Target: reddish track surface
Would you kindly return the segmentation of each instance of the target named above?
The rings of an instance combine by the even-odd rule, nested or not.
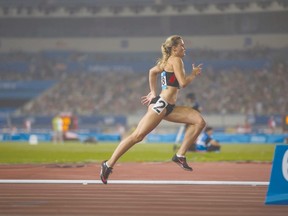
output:
[[[132,216],[149,215],[153,216],[164,215],[196,215],[211,216],[215,215],[228,216],[257,216],[287,216],[288,206],[268,206],[264,204],[267,190],[267,186],[242,186],[220,185],[157,185],[111,184],[107,185],[97,184],[84,185],[80,184],[0,184],[0,215],[28,215],[66,215],[95,215],[99,216],[114,215]],[[177,165],[170,163],[120,163],[115,168],[109,179],[114,180],[166,180],[241,181],[263,181],[268,182],[270,177],[271,164],[243,163],[193,163],[194,172],[188,172],[181,170]],[[90,164],[84,166],[76,167],[49,165],[0,165],[0,179],[38,179],[83,180],[99,180],[100,164]]]

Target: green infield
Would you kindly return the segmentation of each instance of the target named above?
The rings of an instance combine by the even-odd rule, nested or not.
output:
[[[0,164],[18,164],[61,163],[82,163],[99,162],[110,157],[111,154],[116,147],[118,143],[109,143],[87,144],[72,142],[68,142],[63,144],[43,143],[34,146],[24,142],[2,142],[0,145]],[[223,144],[220,153],[208,153],[188,152],[187,157],[189,161],[201,162],[224,161],[251,162],[271,162],[273,158],[275,144]],[[170,161],[170,160],[174,153],[172,144],[158,144],[154,143],[144,144],[141,143],[136,145],[125,154],[120,160],[120,162],[149,162]]]

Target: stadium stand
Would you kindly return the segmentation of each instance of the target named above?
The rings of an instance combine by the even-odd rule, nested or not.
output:
[[[173,0],[124,0],[120,3],[116,0],[60,0],[56,1],[42,0],[0,0],[0,91],[0,112],[7,113],[12,117],[21,116],[22,120],[27,116],[51,116],[63,111],[68,111],[80,116],[113,114],[118,115],[138,115],[144,112],[145,107],[140,104],[140,97],[148,91],[147,78],[147,70],[153,65],[160,53],[153,45],[148,46],[151,40],[162,40],[168,35],[177,33],[188,38],[186,61],[204,63],[205,69],[202,80],[194,83],[191,87],[182,91],[182,96],[191,91],[196,93],[200,103],[204,106],[204,114],[217,114],[226,115],[230,114],[253,115],[283,115],[288,109],[288,104],[286,95],[288,91],[287,66],[288,43],[287,39],[288,27],[284,20],[288,20],[287,1],[283,0],[273,1],[249,0],[187,0],[183,1]],[[93,52],[81,42],[88,40],[100,40]],[[233,41],[217,49],[212,48],[218,40],[225,41],[231,37]],[[120,44],[114,51],[112,45],[105,53],[105,48],[111,41]],[[197,46],[193,41],[198,41],[202,37],[205,45]],[[132,43],[136,40],[142,43],[135,48]],[[184,103],[184,98],[180,97],[179,104]],[[240,43],[231,47],[235,40]]]
[[[116,78],[114,74],[104,74],[82,73],[81,76],[77,75],[73,75],[63,79],[51,90],[21,109],[20,113],[25,114],[53,114],[59,110],[73,111],[77,114],[94,114],[99,113],[104,114],[111,113],[128,115],[129,114],[136,114],[143,109],[140,103],[140,98],[144,92],[148,92],[147,85],[147,74],[135,74],[132,76],[124,73]],[[194,92],[198,95],[200,102],[205,108],[205,113],[214,113],[231,114],[235,113],[250,114],[271,114],[284,113],[287,109],[287,101],[285,95],[281,92],[287,92],[288,81],[283,78],[288,69],[283,69],[283,65],[279,64],[274,67],[272,72],[266,69],[250,70],[242,70],[238,68],[229,71],[225,70],[217,71],[210,69],[205,72],[205,79],[193,85]],[[231,80],[237,80],[237,82],[231,82]],[[107,85],[107,80],[110,80]],[[273,85],[273,88],[268,87]],[[183,90],[183,93],[188,90]]]
[[[66,111],[72,111],[78,114],[103,114],[112,113],[125,115],[138,112],[143,109],[139,101],[132,98],[140,98],[143,93],[147,91],[147,71],[144,67],[137,73],[133,72],[119,71],[120,76],[116,76],[110,68],[104,70],[88,71],[91,66],[91,60],[95,59],[103,65],[108,64],[107,59],[117,64],[117,60],[123,64],[136,64],[140,61],[150,65],[149,60],[153,61],[157,58],[147,60],[144,54],[138,56],[126,55],[126,59],[118,59],[109,54],[73,53],[50,52],[44,53],[28,54],[27,58],[22,54],[22,64],[27,71],[10,73],[20,59],[13,54],[0,58],[3,66],[8,59],[11,64],[6,64],[7,72],[1,71],[2,89],[7,88],[0,95],[2,99],[12,98],[31,99],[40,93],[34,91],[37,86],[41,86],[44,90],[56,83],[51,89],[19,110],[18,114],[26,114],[53,115],[61,110]],[[287,92],[287,79],[283,79],[287,72],[287,67],[282,60],[287,54],[287,50],[283,49],[281,56],[279,50],[274,51],[267,49],[256,49],[243,51],[219,51],[199,50],[195,51],[195,59],[200,62],[208,62],[204,77],[200,82],[193,83],[193,89],[197,94],[207,113],[215,113],[270,114],[283,113],[287,108],[285,95],[280,92]],[[29,98],[19,83],[21,81],[26,80],[26,90],[30,86],[31,93]],[[13,92],[8,88],[13,80]],[[126,107],[125,98],[129,101],[130,107]],[[238,79],[238,83],[230,82],[234,79]],[[37,83],[39,79],[43,80],[41,84]],[[274,88],[266,88],[273,84]],[[87,60],[83,60],[84,54]],[[105,100],[101,99],[104,95]]]

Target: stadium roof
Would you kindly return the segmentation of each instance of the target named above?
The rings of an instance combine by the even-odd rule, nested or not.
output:
[[[17,17],[28,16],[34,17],[35,16],[48,17],[52,15],[58,17],[76,15],[87,17],[88,16],[113,16],[118,15],[127,16],[131,15],[156,16],[166,15],[197,14],[201,13],[205,14],[218,13],[258,12],[277,11],[287,10],[288,4],[288,0],[0,0],[0,17],[7,16]]]

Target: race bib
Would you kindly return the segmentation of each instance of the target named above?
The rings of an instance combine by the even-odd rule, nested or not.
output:
[[[161,74],[161,83],[162,89],[167,89],[167,82],[166,73],[164,70]]]
[[[160,97],[152,108],[158,115],[161,114],[162,111],[166,108],[168,104],[164,99]]]

